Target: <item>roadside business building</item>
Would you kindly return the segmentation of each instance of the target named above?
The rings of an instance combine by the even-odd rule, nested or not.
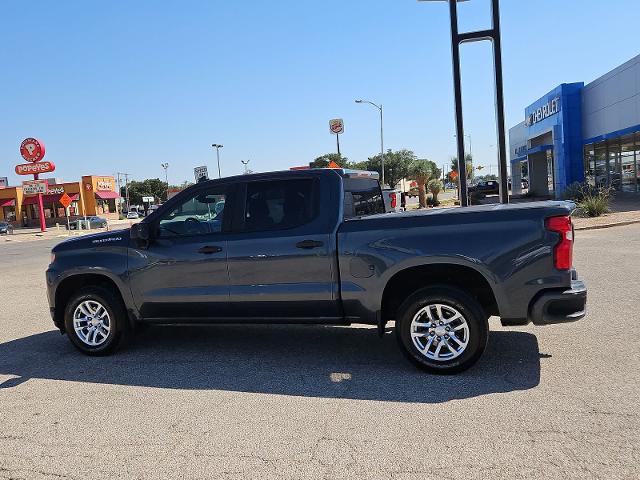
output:
[[[48,190],[43,196],[44,213],[46,224],[50,226],[58,223],[62,224],[66,223],[65,208],[58,202],[65,192],[72,200],[69,210],[71,220],[85,216],[100,216],[107,219],[117,219],[116,201],[119,197],[114,176],[83,176],[79,182],[59,182],[54,179],[46,179],[48,183]],[[22,186],[0,188],[0,221],[8,221],[17,226],[39,226],[38,195],[29,192],[27,188]]]
[[[559,85],[525,109],[525,120],[509,130],[509,145],[512,177],[513,193],[521,193],[521,178],[528,178],[530,191],[535,195],[561,198],[566,187],[573,182],[586,182],[598,186],[610,186],[617,190],[625,192],[640,192],[640,54],[632,59],[590,83],[571,83]]]

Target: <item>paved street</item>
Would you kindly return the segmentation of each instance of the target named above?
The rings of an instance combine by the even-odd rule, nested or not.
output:
[[[440,377],[420,373],[404,360],[391,333],[380,340],[373,328],[259,326],[158,328],[142,333],[130,347],[109,358],[87,358],[74,351],[67,339],[54,330],[47,310],[43,277],[53,240],[0,244],[0,478],[50,479],[69,478],[199,478],[507,479],[527,478],[628,479],[640,477],[640,324],[637,311],[640,287],[640,224],[578,233],[574,262],[589,287],[589,314],[584,320],[570,325],[504,329],[493,319],[488,350],[480,363],[460,376]]]

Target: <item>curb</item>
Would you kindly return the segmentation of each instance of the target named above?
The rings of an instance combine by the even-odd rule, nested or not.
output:
[[[598,225],[578,227],[574,227],[576,231],[592,230],[609,228],[614,227],[631,225],[640,223],[640,220],[629,220],[631,221],[626,221],[614,223]]]

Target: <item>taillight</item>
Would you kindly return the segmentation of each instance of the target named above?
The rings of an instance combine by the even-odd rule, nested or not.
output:
[[[397,205],[397,194],[394,192],[393,192],[389,194],[390,198],[390,204],[392,209],[395,209]]]
[[[554,264],[557,269],[562,270],[569,270],[572,266],[573,234],[572,220],[570,216],[559,216],[547,218],[545,224],[547,230],[558,233],[560,235],[560,239],[554,248]]]

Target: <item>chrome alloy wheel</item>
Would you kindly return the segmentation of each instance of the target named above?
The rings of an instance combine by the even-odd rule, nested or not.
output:
[[[430,304],[420,309],[414,316],[410,327],[411,337],[415,346],[421,354],[432,360],[441,362],[453,359],[461,355],[465,350],[469,341],[469,326],[463,315],[456,309],[448,305],[440,304]]]
[[[111,325],[109,314],[104,306],[95,300],[85,300],[76,307],[73,316],[73,324],[76,334],[81,341],[87,345],[95,347],[104,343],[109,336]]]

